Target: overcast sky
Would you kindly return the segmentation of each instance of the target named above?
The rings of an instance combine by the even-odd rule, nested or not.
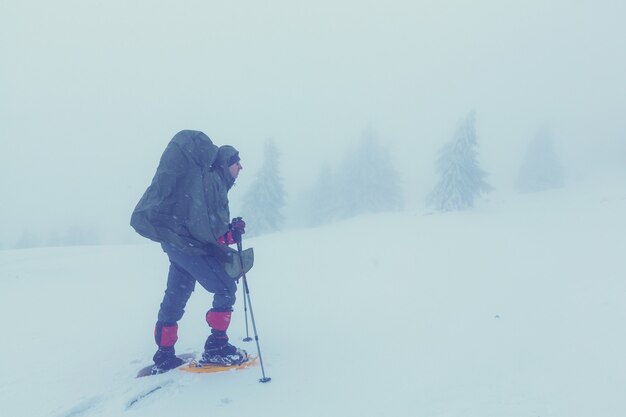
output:
[[[391,148],[411,204],[417,205],[434,184],[436,151],[453,135],[457,121],[475,109],[482,167],[491,174],[489,180],[498,189],[512,188],[527,144],[543,126],[549,125],[571,182],[605,169],[623,169],[626,152],[626,2],[605,0],[341,1],[263,1],[1,0],[0,11],[0,247],[10,246],[24,230],[64,230],[73,225],[92,225],[105,240],[125,240],[133,234],[128,225],[130,213],[152,177],[161,152],[173,134],[182,129],[203,130],[218,144],[231,144],[240,150],[244,169],[235,193],[243,194],[261,162],[263,141],[272,136],[283,153],[282,172],[291,197],[315,179],[322,161],[335,166],[364,131],[372,127]]]

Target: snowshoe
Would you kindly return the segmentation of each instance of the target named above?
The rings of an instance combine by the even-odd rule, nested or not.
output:
[[[165,367],[163,364],[157,365],[156,363],[152,365],[147,366],[139,370],[136,377],[139,378],[148,376],[161,374],[170,370],[178,367],[171,368],[171,366],[176,365],[177,361],[170,359]],[[180,360],[182,364],[186,364],[195,359],[196,354],[192,353],[186,353],[175,356]]]

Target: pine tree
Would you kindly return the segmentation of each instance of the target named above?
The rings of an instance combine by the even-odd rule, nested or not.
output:
[[[437,165],[437,170],[440,175],[440,180],[428,197],[429,204],[439,211],[461,210],[473,207],[474,199],[484,193],[489,191],[493,188],[485,182],[486,174],[479,166],[477,159],[477,149],[478,145],[475,127],[475,117],[472,111],[458,126],[454,138],[440,150]]]
[[[563,172],[555,150],[553,141],[548,128],[543,128],[537,135],[535,139],[529,143],[523,164],[520,169],[516,183],[516,188],[521,192],[534,192],[563,187],[564,183]]]
[[[14,246],[17,249],[29,248],[42,247],[41,237],[37,235],[27,228],[23,228],[22,232],[20,236]]]
[[[332,222],[336,216],[336,186],[333,172],[328,163],[324,162],[321,167],[316,182],[311,188],[306,197],[306,221],[308,226],[320,226]]]
[[[370,212],[375,213],[400,209],[402,205],[402,194],[396,170],[393,163],[389,149],[383,146],[374,132],[370,130],[363,134],[356,149],[348,154],[337,170],[336,174],[337,194],[337,218],[348,218],[363,213]]]
[[[243,205],[243,215],[247,225],[246,230],[247,236],[256,236],[280,230],[284,222],[284,218],[281,212],[285,205],[286,195],[281,177],[279,171],[280,152],[272,139],[267,139],[264,150],[264,160],[261,168],[256,178],[244,198]]]

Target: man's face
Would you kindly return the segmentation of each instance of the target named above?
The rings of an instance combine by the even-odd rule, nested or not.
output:
[[[239,173],[243,168],[240,162],[237,162],[229,166],[229,171],[234,180],[238,178]]]

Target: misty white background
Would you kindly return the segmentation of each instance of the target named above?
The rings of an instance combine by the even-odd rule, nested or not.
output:
[[[73,228],[91,230],[102,244],[139,240],[127,224],[132,209],[149,183],[165,145],[179,129],[201,129],[218,144],[230,144],[240,149],[244,171],[233,194],[232,214],[261,162],[263,142],[271,136],[283,153],[281,169],[292,205],[300,189],[313,182],[323,161],[336,167],[366,129],[373,129],[390,148],[404,187],[407,209],[419,209],[436,180],[434,167],[437,150],[452,137],[457,121],[473,109],[476,113],[481,162],[498,194],[511,190],[527,144],[542,126],[549,125],[570,187],[594,180],[597,185],[623,175],[626,152],[626,54],[625,3],[621,1],[495,1],[271,1],[58,1],[2,0],[0,12],[0,248],[12,248],[25,232],[37,235],[44,242],[54,233],[65,234]],[[298,214],[286,209],[291,223]]]

